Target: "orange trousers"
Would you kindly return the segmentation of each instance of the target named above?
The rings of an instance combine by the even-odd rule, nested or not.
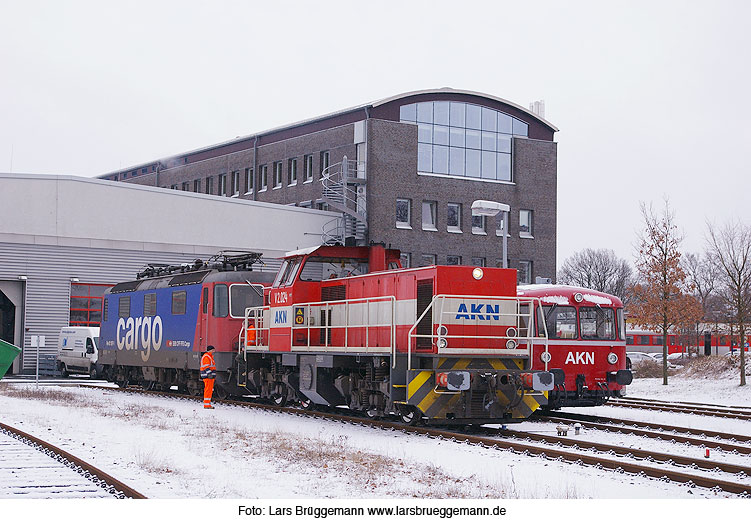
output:
[[[204,408],[209,408],[211,405],[211,400],[213,392],[214,382],[216,380],[207,378],[203,379],[204,387]]]

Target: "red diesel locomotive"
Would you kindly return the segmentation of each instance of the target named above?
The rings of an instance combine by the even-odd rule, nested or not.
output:
[[[322,246],[288,253],[270,289],[265,290],[265,305],[247,309],[238,357],[237,382],[251,393],[274,399],[278,403],[298,400],[304,405],[346,406],[378,417],[397,413],[405,422],[468,423],[497,423],[523,420],[547,402],[546,391],[553,390],[553,375],[542,366],[533,369],[533,350],[547,351],[547,337],[535,335],[524,325],[541,306],[539,299],[516,296],[516,270],[454,266],[433,266],[411,269],[400,269],[399,252],[379,246],[363,247]]]
[[[535,315],[535,335],[547,334],[549,341],[547,351],[537,344],[534,348],[532,368],[536,370],[548,370],[555,375],[555,387],[548,395],[548,402],[544,408],[559,408],[563,406],[589,406],[602,405],[610,396],[618,396],[625,386],[632,382],[631,370],[627,370],[625,321],[622,302],[615,296],[587,289],[562,285],[520,285],[517,290],[518,296],[531,297],[539,301],[542,310]]]

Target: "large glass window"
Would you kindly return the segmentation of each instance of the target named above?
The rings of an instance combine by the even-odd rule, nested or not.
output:
[[[520,260],[519,265],[517,269],[517,279],[518,283],[523,284],[528,284],[532,283],[532,262],[527,260]]]
[[[528,137],[528,125],[520,120],[496,110],[468,103],[458,102],[434,101],[400,106],[400,121],[418,124],[418,171],[502,181],[511,181],[511,137],[516,136]]]
[[[554,339],[573,339],[577,338],[577,327],[576,308],[568,306],[553,306],[550,308],[544,308],[546,326],[549,338]]]
[[[70,300],[70,307],[69,322],[71,326],[99,326],[102,316],[102,302],[105,290],[112,285],[106,284],[91,284],[71,283]]]
[[[582,339],[605,339],[612,340],[616,338],[615,331],[615,318],[613,308],[587,307],[583,307],[579,310],[581,333]]]
[[[273,185],[274,189],[280,188],[282,184],[282,161],[278,161],[273,163]]]
[[[214,287],[214,295],[213,316],[222,318],[227,316],[229,312],[229,299],[228,286],[225,284],[216,284]],[[173,297],[173,314],[175,304],[174,295]]]

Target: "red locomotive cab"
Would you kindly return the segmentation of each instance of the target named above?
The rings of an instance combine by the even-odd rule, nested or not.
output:
[[[632,382],[631,372],[627,369],[625,323],[622,303],[617,297],[592,290],[562,285],[529,285],[518,287],[519,294],[536,298],[541,302],[541,310],[537,312],[535,319],[536,335],[548,334],[549,340],[548,348],[536,347],[533,357],[533,367],[552,371],[556,378],[556,389],[549,394],[549,407],[556,408],[562,406],[589,406],[601,404]]]
[[[382,415],[391,412],[412,416],[469,422],[477,417],[508,421],[525,417],[547,400],[544,391],[552,388],[552,375],[547,372],[531,373],[532,346],[546,339],[529,335],[520,312],[521,302],[516,296],[516,271],[510,269],[433,266],[410,269],[400,268],[398,251],[381,247],[348,247],[332,246],[300,250],[288,253],[268,294],[268,305],[247,309],[245,326],[252,323],[256,336],[256,345],[248,345],[242,353],[249,382],[262,396],[296,395],[299,400],[334,406],[342,404]],[[279,361],[270,371],[263,367],[254,369],[259,351]],[[534,307],[535,300],[526,300],[527,307]]]

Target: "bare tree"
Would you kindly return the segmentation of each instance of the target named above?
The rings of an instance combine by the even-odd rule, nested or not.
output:
[[[586,248],[566,259],[557,275],[558,283],[573,285],[605,292],[618,297],[626,304],[633,276],[633,272],[629,263],[624,259],[618,258],[612,249],[596,249]]]
[[[745,386],[746,382],[745,373],[745,354],[746,328],[751,316],[751,228],[735,218],[719,229],[708,223],[708,242],[709,252],[721,272],[720,276],[725,297],[732,309],[734,322],[740,336],[740,386]]]
[[[659,215],[654,212],[651,206],[640,204],[644,225],[636,247],[638,251],[637,267],[640,282],[632,288],[633,297],[630,314],[638,324],[655,331],[661,332],[663,336],[663,384],[668,385],[667,369],[668,335],[672,330],[677,331],[690,325],[698,319],[701,312],[700,306],[694,297],[686,293],[686,274],[681,265],[680,245],[683,238],[674,222],[674,214],[670,209],[666,198],[664,211]]]
[[[707,323],[711,320],[712,312],[715,307],[713,303],[713,295],[716,291],[718,271],[714,261],[708,254],[700,255],[693,253],[687,253],[682,260],[682,267],[686,273],[691,293],[699,302],[702,310],[700,317],[695,323],[693,327],[695,335],[694,340],[689,342],[700,344],[700,337],[709,326]]]

